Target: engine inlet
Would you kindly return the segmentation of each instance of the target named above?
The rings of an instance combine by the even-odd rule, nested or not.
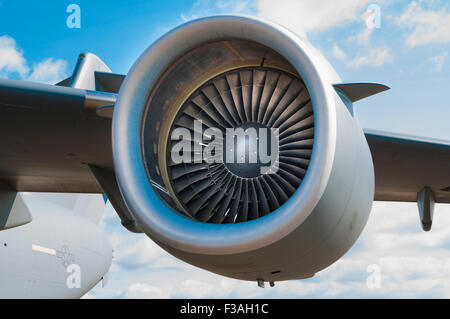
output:
[[[238,223],[256,219],[274,211],[286,202],[300,186],[308,168],[313,149],[314,137],[314,115],[309,93],[300,77],[281,56],[272,50],[254,43],[239,41],[227,41],[206,45],[183,57],[162,79],[150,97],[147,110],[147,123],[143,124],[144,148],[148,173],[156,190],[170,207],[187,217],[201,222],[214,223]],[[174,100],[166,100],[171,92],[177,92]],[[159,128],[152,132],[151,127]]]

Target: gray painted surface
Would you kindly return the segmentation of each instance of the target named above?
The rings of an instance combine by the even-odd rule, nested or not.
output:
[[[424,187],[418,194],[418,201],[419,215],[423,231],[430,231],[432,226],[433,217],[434,211],[435,201],[433,192],[431,191],[429,187]]]
[[[6,230],[0,231],[0,283],[0,298],[79,298],[95,286],[108,271],[112,260],[112,248],[109,242],[98,226],[87,219],[74,213],[61,206],[42,200],[37,196],[24,196],[24,203],[32,209],[33,221],[25,225]],[[71,274],[70,264],[78,265],[80,270],[80,287],[69,288],[67,282]]]
[[[433,192],[437,203],[450,203],[450,141],[446,141],[370,130],[365,130],[365,135],[371,150],[375,171],[375,200],[417,202],[417,194],[426,186],[430,188]]]
[[[360,100],[382,92],[390,89],[389,87],[383,84],[375,83],[342,83],[340,84],[335,84],[334,87],[340,90],[349,98],[351,102],[355,102]]]
[[[113,153],[118,183],[126,202],[146,234],[175,256],[202,268],[237,279],[274,281],[305,278],[328,266],[340,257],[353,245],[366,223],[372,203],[374,188],[374,175],[370,152],[361,127],[334,89],[333,84],[341,82],[335,71],[316,50],[287,30],[277,25],[246,17],[219,16],[201,19],[188,23],[165,35],[143,53],[132,68],[122,85],[113,115]],[[152,114],[153,110],[146,110],[149,98],[149,87],[155,87],[166,69],[176,64],[190,63],[188,52],[208,43],[228,39],[254,41],[273,49],[284,57],[295,69],[303,80],[310,95],[315,116],[313,154],[306,174],[299,189],[284,205],[270,214],[247,222],[231,224],[207,224],[185,218],[169,209],[155,193],[144,169],[140,139],[142,118],[146,111]]]
[[[97,88],[95,72],[111,72],[111,70],[106,66],[102,60],[95,55],[91,53],[87,52],[79,55],[73,74],[68,85],[69,86],[75,88],[93,90],[97,90]]]
[[[0,182],[0,231],[3,230],[23,225],[28,223],[32,221],[32,216],[28,208],[24,203],[20,195],[15,191],[8,185]]]

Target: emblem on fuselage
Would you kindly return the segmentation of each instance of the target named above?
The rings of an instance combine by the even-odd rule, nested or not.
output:
[[[61,260],[63,266],[66,268],[75,261],[75,257],[74,254],[71,253],[68,246],[64,245],[63,245],[60,250],[57,250],[56,253],[57,257]]]

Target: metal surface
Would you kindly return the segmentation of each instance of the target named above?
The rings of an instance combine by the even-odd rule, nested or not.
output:
[[[99,91],[107,92],[112,93],[118,93],[121,85],[125,77],[125,75],[106,72],[95,72],[95,77],[97,89]]]
[[[88,112],[95,113],[97,109],[103,106],[112,105],[115,103],[117,96],[116,94],[96,91],[90,91],[86,90],[85,93],[84,109]]]
[[[101,59],[92,53],[87,52],[79,55],[78,60],[70,80],[68,86],[75,88],[93,90],[97,90],[97,86],[96,82],[95,73],[96,71],[101,72],[112,72]]]
[[[218,248],[216,253],[193,253],[172,247],[164,243],[157,242],[164,248],[177,257],[189,263],[216,273],[234,278],[254,281],[258,278],[268,281],[276,281],[309,278],[341,257],[356,240],[367,222],[372,203],[374,189],[373,168],[368,147],[361,128],[348,111],[345,105],[336,94],[337,125],[336,154],[334,159],[332,171],[326,190],[319,202],[308,217],[297,229],[270,245],[243,253],[223,255]],[[229,226],[238,226],[256,222],[269,217],[274,216],[295,198],[302,187],[278,210],[262,218],[247,223],[233,224]],[[303,210],[302,206],[291,209]]]
[[[111,130],[111,121],[86,112],[85,104],[90,100],[88,91],[83,90],[37,83],[4,79],[0,79],[0,159],[0,180],[10,185],[14,190],[21,191],[56,192],[78,192],[83,193],[103,192],[86,164],[92,164],[104,168],[113,169],[110,134]],[[103,97],[103,103],[111,103],[115,96],[107,93],[95,92],[96,104]]]
[[[32,82],[0,78],[0,104],[3,110],[9,107],[17,110],[24,109],[31,111],[40,111],[64,113],[78,113],[86,111],[94,113],[99,106],[114,104],[117,98],[117,94],[104,92],[87,90],[51,85]]]
[[[321,71],[329,66],[310,46],[282,27],[252,18],[232,16],[221,16],[202,19],[184,25],[169,33],[150,47],[137,61],[123,83],[115,107],[113,119],[113,138],[114,160],[116,167],[121,167],[116,172],[119,184],[128,206],[136,215],[139,223],[146,233],[159,241],[162,240],[186,251],[223,254],[243,252],[263,247],[280,239],[293,230],[307,218],[325,190],[333,161],[335,146],[336,126],[335,109],[326,105],[334,105],[335,93],[330,83],[341,82],[335,72]],[[321,145],[311,160],[309,169],[296,196],[287,201],[277,212],[247,223],[228,225],[204,224],[189,220],[170,210],[154,191],[146,175],[141,152],[141,123],[149,94],[148,88],[154,87],[160,78],[173,64],[179,57],[198,46],[209,42],[236,39],[254,41],[270,48],[275,48],[300,74],[310,94],[317,125],[315,142]]]
[[[121,224],[128,230],[135,233],[142,233],[142,231],[137,224],[132,214],[127,207],[123,200],[119,190],[115,176],[114,171],[100,168],[89,164],[89,167],[92,172],[102,188],[103,191],[111,203],[121,220]]]
[[[98,116],[110,119],[112,119],[113,115],[114,105],[103,105],[105,106],[101,106],[96,109],[96,113]]]
[[[257,161],[249,163],[247,154],[247,162],[226,161],[226,150],[235,148],[235,145],[227,145],[226,141],[217,141],[222,147],[215,156],[216,160],[204,157],[201,163],[191,162],[172,163],[169,151],[166,160],[168,167],[168,180],[165,184],[173,196],[181,203],[181,208],[195,220],[213,223],[232,223],[253,220],[266,215],[283,205],[300,185],[307,169],[312,152],[314,137],[314,119],[308,92],[300,79],[282,71],[261,67],[251,67],[238,69],[221,74],[207,82],[192,94],[180,109],[172,125],[170,133],[179,128],[188,128],[194,137],[194,120],[202,121],[205,129],[219,129],[222,136],[226,137],[226,130],[230,128],[253,129],[254,131],[277,128],[280,136],[270,138],[279,140],[277,151],[279,155],[276,172],[261,173],[261,169],[268,164]],[[191,145],[189,157],[195,158],[196,143],[193,139],[184,141]],[[249,142],[249,154],[258,154],[257,140]],[[180,141],[172,141],[168,139],[169,149]],[[207,146],[206,141],[200,147],[200,152],[204,153]],[[245,145],[241,153],[245,155]]]
[[[374,165],[376,185],[375,194],[375,200],[384,201],[395,201],[416,202],[418,193],[426,186],[430,188],[434,194],[437,203],[450,203],[450,141],[379,131],[369,129],[364,130],[371,151]]]
[[[174,256],[194,265],[222,275],[240,279],[269,281],[309,278],[341,257],[357,239],[367,220],[373,199],[374,185],[373,167],[368,146],[361,128],[342,99],[336,92],[333,84],[341,82],[333,69],[320,54],[308,44],[280,26],[252,18],[239,16],[217,16],[197,20],[186,24],[168,33],[145,51],[132,68],[121,87],[113,116],[113,153],[118,183],[127,204],[146,234]],[[176,123],[176,116],[186,100],[203,84],[219,74],[242,67],[267,66],[266,52],[275,52],[291,65],[303,81],[310,96],[314,117],[314,140],[312,157],[300,187],[282,206],[265,216],[242,223],[222,224],[203,223],[184,216],[169,208],[171,198],[161,181],[165,173],[161,168],[163,150],[172,122]],[[246,48],[255,43],[260,45],[252,54],[257,57],[255,66],[241,65],[249,61]],[[193,57],[208,46],[215,51],[198,65]],[[253,113],[244,109],[245,117]],[[203,103],[202,110],[206,112],[207,106]]]
[[[432,226],[435,202],[434,195],[429,187],[424,187],[418,194],[418,200],[417,205],[418,203],[419,215],[420,219],[422,228],[425,231],[430,231]]]
[[[32,216],[27,206],[25,205],[21,196],[8,185],[0,182],[0,231],[11,228],[21,226],[28,223],[32,221]]]
[[[334,84],[334,87],[340,90],[349,98],[351,102],[355,102],[390,89],[389,87],[383,84],[375,83],[342,83],[340,84]]]

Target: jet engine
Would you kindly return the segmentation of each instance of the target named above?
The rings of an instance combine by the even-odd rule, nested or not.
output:
[[[147,49],[135,63],[122,84],[114,110],[112,138],[114,164],[118,183],[126,204],[143,231],[165,250],[183,261],[218,274],[238,279],[265,282],[308,278],[336,261],[355,243],[367,221],[374,196],[374,171],[370,152],[363,131],[354,115],[350,99],[333,85],[342,81],[324,57],[307,42],[279,25],[244,16],[215,16],[192,21],[168,32]],[[242,140],[227,137],[233,131],[244,133]],[[262,159],[257,156],[263,151],[271,154]],[[270,147],[259,144],[261,140],[270,141]]]

